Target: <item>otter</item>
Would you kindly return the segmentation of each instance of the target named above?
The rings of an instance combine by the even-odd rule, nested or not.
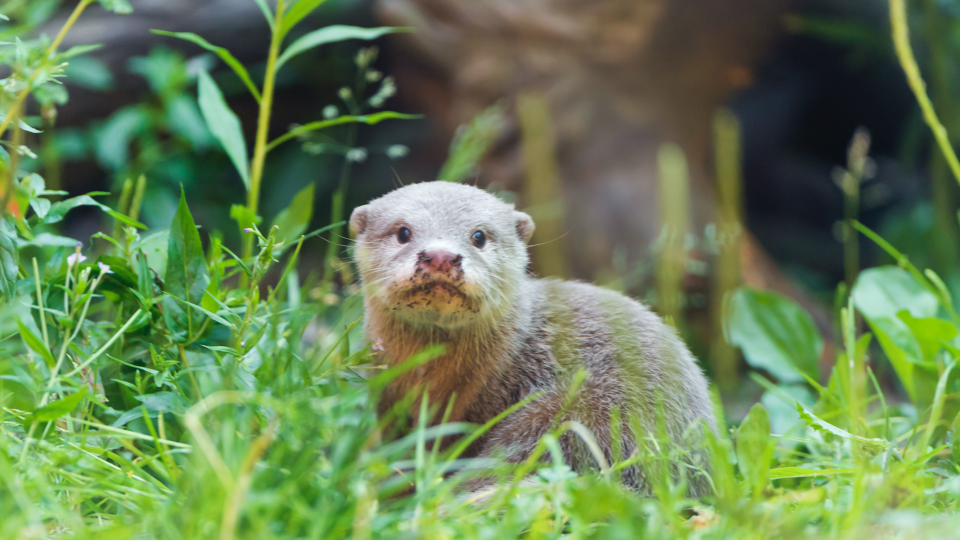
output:
[[[674,465],[673,476],[686,475],[691,492],[702,492],[707,482],[702,474],[692,479],[688,471],[707,470],[700,451],[693,448],[703,437],[703,428],[716,429],[707,380],[677,333],[644,305],[614,291],[579,282],[537,278],[528,274],[527,245],[536,227],[531,217],[482,189],[461,184],[439,181],[413,184],[395,190],[352,211],[350,226],[365,304],[365,334],[388,366],[399,364],[433,343],[445,346],[441,356],[396,378],[382,393],[376,408],[382,416],[412,392],[426,390],[430,404],[439,404],[430,420],[483,424],[536,392],[534,399],[497,423],[468,449],[468,456],[503,456],[514,463],[528,458],[542,436],[563,421],[574,420],[589,429],[608,463],[618,455],[625,458],[638,448],[638,429],[667,435],[673,442],[690,448],[683,459],[691,466]],[[597,456],[577,433],[566,432],[559,440],[566,464],[579,473],[597,466]],[[624,484],[641,491],[649,490],[642,467],[632,465],[621,473]],[[623,423],[611,429],[611,414]],[[416,419],[418,406],[408,415]],[[619,432],[619,443],[610,437]]]

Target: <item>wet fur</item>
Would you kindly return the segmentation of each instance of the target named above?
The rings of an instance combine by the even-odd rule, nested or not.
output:
[[[445,344],[446,354],[395,380],[382,395],[378,408],[382,415],[415,389],[427,389],[430,403],[445,405],[455,396],[449,420],[482,424],[536,391],[543,395],[502,421],[469,450],[469,455],[504,455],[510,462],[525,459],[557,419],[578,421],[592,432],[609,463],[613,457],[610,416],[616,408],[623,417],[621,455],[627,457],[637,447],[628,418],[635,418],[644,432],[656,433],[658,413],[670,439],[689,448],[700,440],[700,426],[715,426],[706,380],[676,332],[642,304],[614,292],[583,283],[534,278],[526,274],[528,259],[525,245],[534,229],[531,218],[482,190],[458,184],[435,182],[406,186],[355,210],[350,226],[357,239],[356,257],[364,285],[367,336],[381,347],[387,363],[400,363],[430,344]],[[570,432],[559,439],[566,463],[581,473],[595,467],[596,460],[577,436]],[[439,285],[423,270],[423,252],[438,245],[456,252],[461,261],[442,270],[443,283]],[[640,467],[625,469],[622,480],[640,491],[649,489]],[[573,375],[582,368],[589,373],[573,400],[563,409]],[[470,245],[470,233],[481,227],[490,239],[482,250]],[[414,231],[410,244],[398,245],[395,234],[401,225]],[[700,452],[690,452],[683,460],[703,468]],[[703,478],[690,478],[692,493],[705,490]],[[442,408],[430,420],[438,423]]]

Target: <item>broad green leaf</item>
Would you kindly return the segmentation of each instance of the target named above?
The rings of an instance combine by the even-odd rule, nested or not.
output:
[[[147,264],[149,269],[156,273],[161,280],[165,279],[165,274],[167,266],[167,251],[169,244],[169,231],[160,231],[148,234],[143,237],[136,240],[131,247],[134,252],[139,251],[143,253],[146,258]],[[152,280],[152,276],[149,276],[149,280]]]
[[[271,225],[280,227],[278,241],[282,240],[285,244],[280,248],[285,249],[296,243],[297,238],[306,231],[312,219],[315,187],[312,182],[295,195],[289,206],[278,214]]]
[[[747,486],[751,488],[755,497],[759,496],[768,483],[770,465],[773,457],[773,447],[770,440],[770,425],[767,411],[762,404],[756,403],[751,409],[737,431],[736,449],[739,466]]]
[[[282,36],[286,36],[288,32],[294,28],[300,21],[311,13],[327,0],[299,0],[284,14],[282,27],[280,30]]]
[[[937,318],[914,318],[907,310],[898,313],[898,318],[905,323],[914,336],[922,354],[922,361],[929,363],[933,363],[938,352],[943,349],[944,344],[952,341],[958,334],[958,329],[951,322]]]
[[[178,299],[197,305],[201,303],[204,292],[210,282],[210,278],[200,237],[193,218],[186,203],[182,190],[180,202],[170,229],[164,287],[166,293]],[[178,338],[184,340],[192,338],[202,322],[202,314],[190,306],[173,298],[163,297],[164,316],[170,329],[178,334]]]
[[[414,115],[385,111],[373,114],[357,116],[341,116],[334,119],[314,122],[299,126],[293,129],[287,133],[270,142],[267,146],[268,151],[291,139],[295,138],[306,133],[344,124],[353,123],[363,123],[369,125],[374,125],[384,120],[393,119],[418,119],[423,117],[420,115]]]
[[[98,0],[104,9],[119,14],[127,14],[132,13],[133,10],[130,4],[127,0]]]
[[[113,211],[109,207],[96,201],[89,195],[83,195],[58,202],[52,204],[49,210],[43,218],[41,223],[48,224],[52,224],[62,221],[66,214],[71,210],[80,206],[95,206],[106,212]]]
[[[852,474],[858,472],[854,469],[824,469],[818,470],[795,467],[782,467],[769,470],[770,478],[773,479],[799,478],[821,476],[826,476],[844,474]]]
[[[868,318],[867,321],[879,344],[889,360],[902,384],[913,401],[917,402],[917,394],[914,381],[914,365],[920,360],[922,355],[918,345],[909,330],[904,330],[887,319],[879,319],[875,321]]]
[[[19,254],[17,246],[17,236],[15,226],[9,222],[8,218],[0,216],[0,299],[4,299],[8,301],[12,300],[15,293],[16,283],[18,279],[19,259]]]
[[[198,80],[199,103],[203,117],[211,133],[217,138],[235,166],[248,190],[250,186],[249,170],[246,145],[240,121],[226,103],[220,90],[206,71],[201,71]]]
[[[449,154],[446,162],[436,179],[452,182],[460,182],[470,177],[474,172],[477,164],[486,154],[491,146],[503,130],[505,125],[503,105],[497,104],[486,109],[475,116],[469,124],[462,125],[457,129],[450,146]]]
[[[309,33],[296,40],[289,46],[284,51],[277,60],[276,69],[280,69],[282,65],[297,55],[321,45],[353,39],[372,40],[390,33],[405,32],[411,32],[410,28],[388,27],[366,28],[342,25],[331,25]]]
[[[65,415],[70,413],[79,405],[83,398],[87,396],[88,391],[85,385],[80,390],[38,409],[33,412],[33,420],[37,422],[45,422],[54,421]]]
[[[915,318],[927,318],[936,317],[939,305],[937,297],[927,289],[905,270],[894,266],[885,266],[864,270],[859,276],[852,290],[852,295],[857,309],[866,317],[872,319],[882,318],[895,319],[900,311],[906,310]]]
[[[741,348],[748,363],[754,368],[766,370],[783,382],[804,382],[803,373],[816,381],[819,377],[819,359],[823,345],[822,339],[809,314],[791,300],[777,293],[741,288],[733,294],[730,305],[731,311],[728,326],[730,343]]]
[[[914,403],[928,403],[933,394],[927,395],[928,385],[919,382],[928,382],[923,369],[917,366],[925,364],[923,348],[906,319],[930,319],[936,317],[939,307],[939,302],[936,296],[915,278],[910,272],[894,266],[885,266],[862,271],[851,293],[855,306],[868,322],[880,345]]]
[[[18,237],[18,247],[22,248],[26,246],[49,247],[73,247],[77,245],[77,240],[67,237],[56,235],[49,233],[40,233],[30,240],[25,240]]]
[[[56,362],[52,354],[44,344],[27,326],[23,324],[18,316],[17,323],[19,333],[25,344],[32,350],[42,357],[49,367],[53,367]]]
[[[171,32],[159,30],[150,30],[154,34],[176,38],[193,43],[208,51],[212,52],[222,59],[237,75],[259,103],[261,99],[260,93],[243,64],[238,60],[225,48],[211,44],[203,38],[196,34],[187,32]]]

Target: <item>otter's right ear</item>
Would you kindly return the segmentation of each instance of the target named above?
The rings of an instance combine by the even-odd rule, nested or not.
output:
[[[349,225],[351,236],[356,237],[364,232],[366,228],[369,209],[369,205],[364,205],[354,209],[350,219],[350,225]]]
[[[528,243],[535,230],[535,225],[532,219],[528,214],[514,210],[513,214],[516,222],[516,229],[519,236],[524,243]]]

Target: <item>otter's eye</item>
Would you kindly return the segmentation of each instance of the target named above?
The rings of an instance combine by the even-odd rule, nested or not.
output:
[[[404,244],[408,243],[411,239],[412,233],[407,227],[403,227],[398,230],[397,235],[397,239],[399,243]]]
[[[486,242],[486,238],[485,234],[481,231],[475,231],[471,237],[472,242],[475,247],[479,248],[483,248]]]

